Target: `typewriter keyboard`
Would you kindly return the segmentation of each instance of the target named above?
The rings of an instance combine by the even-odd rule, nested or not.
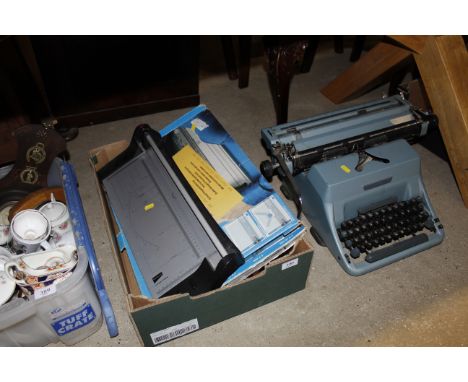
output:
[[[392,203],[380,207],[363,213],[359,213],[357,217],[344,221],[337,230],[338,236],[345,246],[350,252],[350,256],[355,259],[359,258],[362,253],[367,253],[366,262],[374,262],[395,252],[400,251],[428,240],[427,234],[421,232],[426,228],[432,231],[435,230],[434,223],[425,209],[421,197],[416,197],[409,200]]]

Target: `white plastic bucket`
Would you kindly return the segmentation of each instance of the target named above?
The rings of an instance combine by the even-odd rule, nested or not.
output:
[[[29,301],[16,298],[0,307],[0,346],[44,346],[50,343],[62,342],[67,345],[73,345],[88,337],[99,329],[102,323],[102,317],[101,308],[88,272],[88,259],[85,251],[81,246],[78,250],[79,261],[71,276],[62,282],[47,287],[39,294],[32,296]]]

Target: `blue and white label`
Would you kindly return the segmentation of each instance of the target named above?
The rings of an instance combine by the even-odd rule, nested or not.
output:
[[[83,327],[91,323],[96,317],[96,315],[90,304],[88,304],[82,308],[82,309],[55,322],[51,324],[56,333],[60,336],[67,334]]]

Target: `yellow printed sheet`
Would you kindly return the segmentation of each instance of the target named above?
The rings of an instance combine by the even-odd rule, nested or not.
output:
[[[187,145],[173,156],[173,159],[184,176],[201,201],[217,221],[243,199],[242,195],[237,191],[206,161],[194,150],[191,146]]]

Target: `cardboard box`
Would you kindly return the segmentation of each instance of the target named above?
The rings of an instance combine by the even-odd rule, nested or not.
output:
[[[154,346],[204,328],[271,302],[303,289],[305,286],[313,254],[312,246],[302,238],[290,253],[277,259],[256,274],[247,279],[192,298],[187,294],[170,296],[158,299],[149,299],[141,295],[125,250],[120,251],[116,238],[118,228],[109,210],[105,196],[97,176],[94,176],[103,211],[106,218],[106,227],[110,240],[113,245],[113,252],[121,281],[127,294],[127,303],[130,316],[142,344],[146,346]],[[95,172],[101,168],[125,149],[129,143],[125,141],[120,141],[94,149],[90,153],[90,162]]]

